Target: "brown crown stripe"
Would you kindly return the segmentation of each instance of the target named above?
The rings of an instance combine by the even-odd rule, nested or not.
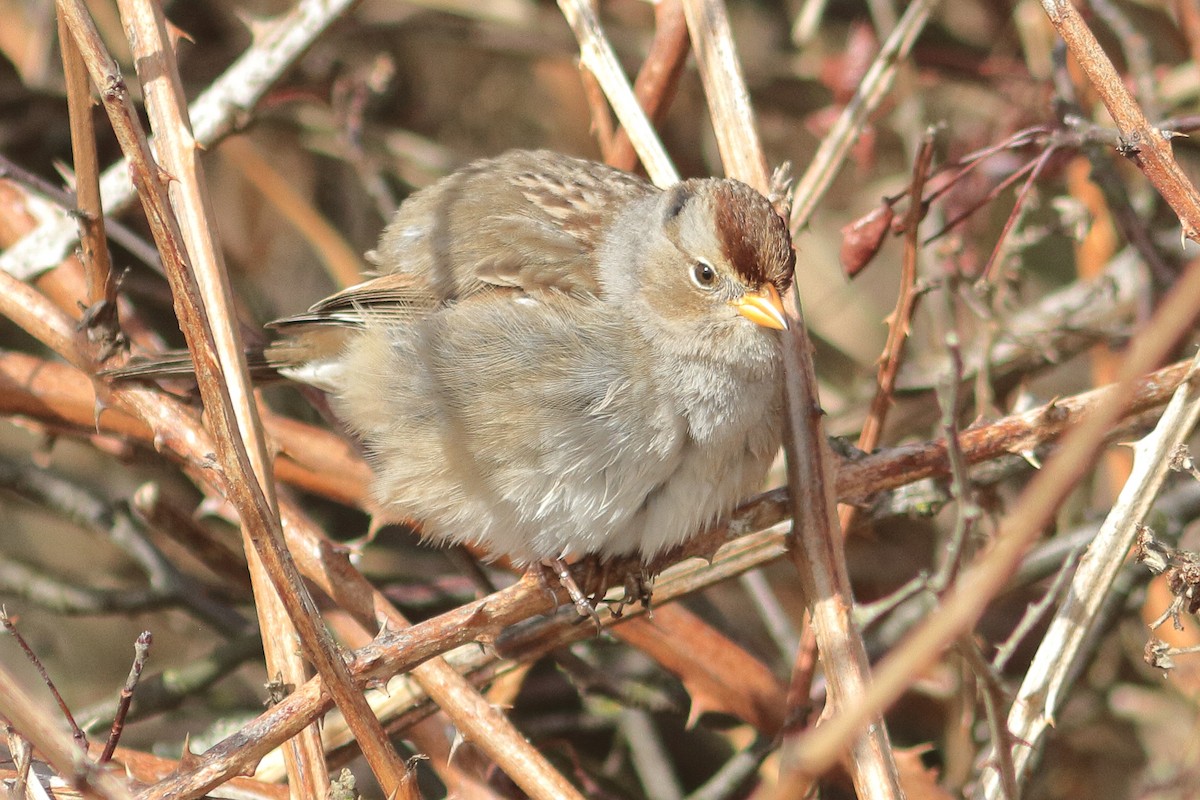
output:
[[[715,193],[715,221],[724,256],[749,285],[756,286],[772,283],[781,293],[791,285],[795,261],[795,256],[787,227],[766,198],[745,184],[731,179],[718,182]]]

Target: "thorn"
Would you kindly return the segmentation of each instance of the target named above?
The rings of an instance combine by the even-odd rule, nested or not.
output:
[[[101,430],[100,419],[102,414],[109,406],[106,402],[97,395],[94,400],[93,409],[95,431],[97,435],[101,435]]]
[[[195,768],[200,762],[199,758],[190,748],[190,733],[187,733],[184,740],[180,760],[180,767],[184,770],[190,770]]]
[[[465,743],[466,740],[461,731],[455,728],[454,736],[447,759],[447,764],[452,763],[461,745]]]
[[[52,165],[56,173],[58,174],[69,191],[76,192],[76,179],[75,174],[71,167],[62,161],[55,159]]]
[[[195,45],[195,40],[192,35],[167,19],[166,23],[167,31],[171,49],[177,53],[179,48],[178,47],[180,41],[186,41]]]

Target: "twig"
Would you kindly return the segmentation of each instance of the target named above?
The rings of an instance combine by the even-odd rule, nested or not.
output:
[[[8,784],[10,798],[16,800],[27,797],[26,793],[32,762],[32,748],[27,740],[11,727],[6,721],[0,720],[0,727],[4,732],[10,758],[13,764],[15,775],[12,782]],[[34,780],[39,780],[35,773]]]
[[[224,632],[230,633],[243,631],[248,623],[240,614],[210,597],[196,581],[183,573],[148,539],[126,509],[113,506],[96,494],[46,470],[0,458],[0,487],[59,515],[84,529],[109,540],[131,558],[147,576],[151,591],[145,593],[127,592],[123,599],[113,593],[74,589],[65,585],[56,586],[41,580],[30,588],[35,591],[61,591],[57,598],[59,604],[75,605],[81,611],[94,602],[114,603],[115,607],[134,608],[136,604],[179,605]],[[16,579],[18,564],[9,564],[8,577]],[[26,569],[24,579],[41,579],[33,571]],[[98,608],[85,613],[96,613],[104,609]]]
[[[1018,169],[1014,170],[993,186],[988,191],[948,220],[944,222],[938,230],[926,237],[923,244],[928,245],[943,237],[957,226],[973,216],[976,212],[992,203],[1000,195],[1017,181],[1035,169],[1041,158],[1035,158],[1028,161]],[[954,181],[971,170],[975,166],[983,163],[981,158],[961,170],[959,174],[946,181],[938,190],[947,191],[954,186]],[[929,204],[940,191],[934,191],[925,200]]]
[[[634,92],[640,104],[652,122],[658,122],[664,115],[674,97],[680,77],[686,64],[689,51],[688,31],[680,0],[661,0],[654,4],[655,32],[649,51],[634,83]],[[623,128],[618,128],[605,161],[611,165],[629,171],[635,169],[637,157],[629,136]]]
[[[222,539],[214,535],[191,514],[168,501],[157,482],[148,482],[137,488],[130,499],[130,508],[140,521],[150,529],[177,542],[228,584],[235,586],[248,597],[251,590],[244,554],[231,547]]]
[[[1008,236],[1022,217],[1027,207],[1025,201],[1035,183],[1056,151],[1053,144],[1044,150],[1037,159],[1027,166],[1029,173],[1027,178],[1016,198],[1012,209],[997,239],[990,256],[982,272],[980,280],[990,282],[994,280],[997,265],[1003,261],[1003,254],[1007,252]]]
[[[172,607],[185,607],[186,600],[174,593],[151,588],[139,589],[117,589],[109,590],[81,587],[41,570],[28,566],[13,558],[7,558],[0,562],[0,592],[57,614],[70,615],[128,614]]]
[[[579,42],[581,63],[598,81],[652,181],[659,186],[668,186],[677,182],[679,177],[628,81],[590,3],[586,0],[559,0],[559,7]]]
[[[0,153],[0,178],[6,179],[39,197],[60,207],[61,212],[72,214],[77,205],[74,194],[69,192],[12,162]],[[156,272],[162,275],[162,266],[157,251],[141,236],[119,221],[105,217],[106,235],[129,251],[133,256]]]
[[[214,239],[215,222],[175,60],[161,9],[151,0],[120,0],[118,5],[141,81],[147,113],[156,135],[156,155],[173,180],[170,186],[170,209],[163,212],[179,221],[166,229],[174,240],[170,246],[186,248],[187,271],[181,261],[163,257],[181,327],[189,344],[204,405],[214,431],[217,453],[231,486],[245,488],[228,497],[238,510],[269,674],[293,686],[309,677],[306,665],[293,644],[297,635],[313,666],[329,679],[330,689],[362,743],[363,753],[385,794],[415,797],[404,767],[364,699],[354,691],[335,646],[288,555],[280,526],[269,458],[248,371],[222,251]],[[318,800],[325,794],[328,776],[318,730],[309,728],[288,744],[289,782],[299,797]],[[155,236],[162,253],[163,236]],[[123,148],[129,156],[131,147],[123,142]],[[140,160],[130,155],[136,169]]]
[[[793,235],[798,234],[809,222],[813,213],[836,176],[862,128],[890,90],[900,61],[905,60],[937,0],[914,0],[908,7],[883,45],[879,54],[864,77],[859,88],[822,141],[809,166],[794,188],[790,224]]]
[[[1138,166],[1179,217],[1185,237],[1200,241],[1200,195],[1172,156],[1168,134],[1150,124],[1088,27],[1069,0],[1042,0],[1042,5],[1051,22],[1082,67],[1120,131],[1121,143],[1118,149]]]
[[[1006,693],[997,673],[982,655],[977,644],[973,640],[965,638],[959,643],[958,650],[977,680],[982,698],[987,722],[994,741],[1002,741],[1010,738],[1003,724],[1003,706],[1006,701]],[[999,776],[1003,800],[1019,800],[1020,793],[1015,770],[1010,754],[1006,751],[996,757],[996,770]]]
[[[255,42],[189,108],[196,143],[209,149],[223,136],[245,123],[248,115],[277,78],[285,72],[326,29],[353,5],[353,0],[300,0],[293,9],[268,23],[257,26]],[[29,280],[56,266],[71,253],[78,241],[78,224],[65,210],[59,210],[54,216],[0,255],[0,269],[23,280]],[[130,180],[130,164],[123,160],[106,169],[101,178],[101,198],[109,214],[117,214],[132,204],[136,196]]]
[[[1062,562],[1050,586],[1039,600],[1026,608],[1017,624],[1005,640],[997,648],[992,660],[993,669],[998,673],[1002,673],[1022,642],[1034,629],[1057,603],[1061,594],[1074,570],[1083,547],[1081,546],[1070,551]],[[1089,538],[1094,538],[1095,532]]]
[[[230,160],[240,171],[245,180],[271,201],[274,207],[310,246],[337,286],[341,288],[360,282],[365,271],[362,259],[323,215],[301,196],[295,188],[262,154],[249,137],[235,136],[224,141],[220,150],[221,156]]]
[[[875,673],[875,682],[855,706],[810,734],[801,755],[811,770],[820,770],[834,761],[863,722],[898,698],[912,679],[941,655],[942,649],[971,627],[1016,567],[1029,544],[1039,535],[1102,446],[1104,433],[1121,414],[1132,395],[1136,378],[1163,358],[1200,311],[1200,262],[1193,264],[1158,309],[1152,321],[1132,342],[1122,365],[1121,378],[1109,395],[1081,422],[1070,430],[1056,453],[1015,502],[991,549],[970,566],[939,610],[926,620],[905,642],[891,652]]]
[[[671,761],[649,714],[641,709],[626,708],[621,710],[618,720],[618,728],[626,743],[632,765],[641,782],[646,797],[650,800],[683,800],[683,790],[671,766]]]
[[[884,348],[878,362],[875,391],[858,440],[858,449],[870,453],[878,447],[887,413],[893,401],[893,395],[919,294],[917,288],[917,265],[919,240],[919,224],[924,215],[923,202],[911,201],[904,221],[905,245],[895,308],[887,319],[888,332]],[[913,167],[909,198],[921,198],[932,161],[935,130],[931,129],[926,131]],[[849,519],[842,519],[842,531],[848,530],[851,524]]]
[[[188,698],[199,697],[217,682],[248,662],[262,657],[261,635],[256,631],[216,645],[208,653],[192,658],[184,665],[168,668],[141,678],[135,699],[126,721],[139,721],[178,707]],[[116,703],[109,697],[81,710],[79,716],[84,722],[84,728],[94,734],[103,727],[111,728],[115,720],[115,710],[120,701],[118,696]]]
[[[888,320],[888,332],[883,352],[878,362],[875,391],[858,439],[858,448],[865,452],[872,452],[879,444],[887,412],[891,405],[914,310],[917,302],[917,258],[919,242],[919,224],[925,213],[925,205],[918,199],[924,197],[924,186],[932,164],[934,131],[930,128],[924,137],[915,160],[908,192],[910,203],[905,222],[905,247],[895,308]],[[795,662],[789,695],[794,702],[807,704],[817,659],[817,639],[813,631],[807,630],[801,639]],[[858,513],[856,506],[846,504],[838,507],[838,530],[844,538],[852,528]],[[798,705],[791,713],[799,717],[801,710]]]
[[[138,637],[135,643],[135,656],[128,676],[120,694],[118,705],[103,752],[98,759],[98,764],[104,764],[110,761],[123,731],[125,720],[147,658],[152,641],[152,633],[144,630]]]
[[[759,737],[747,748],[736,753],[707,781],[688,796],[686,800],[729,800],[736,797],[742,797],[744,786],[759,768],[763,761],[774,749],[774,743],[770,739]]]
[[[791,37],[794,44],[801,47],[809,44],[816,35],[829,0],[805,0],[796,16],[792,26]]]
[[[1134,465],[1129,477],[1099,533],[1080,563],[1069,589],[1026,674],[1008,717],[1008,726],[1016,740],[1025,744],[1014,751],[1014,761],[1021,776],[1026,772],[1048,724],[1052,722],[1070,686],[1065,681],[1079,655],[1082,645],[1095,623],[1101,605],[1134,540],[1138,523],[1143,521],[1168,472],[1171,454],[1192,431],[1200,414],[1200,390],[1194,384],[1195,369],[1200,369],[1200,355],[1196,356],[1188,380],[1179,387],[1154,431],[1134,445]],[[1196,306],[1182,306],[1189,296],[1200,299],[1200,262],[1194,262],[1154,316],[1157,321],[1174,312],[1188,322],[1196,315]],[[985,782],[985,797],[995,797],[994,777]]]
[[[83,59],[73,40],[68,34],[65,23],[60,19],[58,24],[59,38],[66,82],[75,178],[75,188],[81,247],[81,255],[88,286],[88,310],[84,318],[84,326],[88,336],[97,347],[97,360],[102,363],[117,352],[124,342],[120,334],[116,290],[106,238],[104,214],[100,196],[98,161],[92,112],[91,86]]]
[[[832,455],[824,436],[812,355],[813,348],[794,289],[784,300],[790,327],[782,336],[786,396],[785,413],[785,445],[792,518],[797,541],[791,555],[801,579],[831,686],[830,701],[834,707],[863,692],[869,681],[869,668],[864,645],[849,613],[853,601],[837,524],[832,477],[834,470]],[[726,173],[770,194],[772,189],[723,2],[719,0],[684,0],[684,7]],[[856,789],[863,798],[901,797],[894,758],[881,716],[866,724],[855,738],[850,769]],[[791,788],[790,749],[785,738],[780,778],[775,789]]]
[[[86,735],[78,725],[68,706],[39,658],[18,630],[14,621],[5,608],[0,607],[0,625],[13,639],[26,657],[35,668],[54,699],[63,717],[67,722],[76,745],[86,754],[88,742]]]
[[[726,174],[750,185],[765,195],[770,196],[772,187],[740,61],[735,49],[724,3],[719,0],[681,0],[722,161]]]
[[[937,571],[930,581],[932,590],[940,593],[957,579],[966,540],[980,512],[975,503],[966,458],[962,450],[958,420],[960,412],[959,388],[961,384],[963,364],[957,332],[951,330],[945,335],[946,347],[950,361],[950,368],[938,397],[942,410],[941,429],[946,442],[951,479],[951,491],[956,503],[955,522]],[[950,287],[943,287],[943,295],[948,309],[946,319],[953,319]]]
[[[88,800],[99,798],[106,800],[132,800],[132,794],[116,774],[99,767],[81,752],[76,741],[42,710],[24,689],[16,676],[0,662],[0,685],[6,687],[0,693],[0,717],[6,718],[15,730],[28,740],[65,780]]]
[[[740,581],[742,587],[752,599],[754,608],[771,638],[780,655],[786,658],[790,654],[795,652],[798,645],[799,636],[771,584],[762,570],[754,570],[743,575]]]

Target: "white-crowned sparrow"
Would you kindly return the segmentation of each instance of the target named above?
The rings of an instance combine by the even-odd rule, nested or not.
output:
[[[787,327],[779,296],[792,282],[794,256],[787,227],[764,196],[735,180],[687,180],[663,191],[615,169],[550,152],[515,151],[470,165],[407,199],[371,256],[381,275],[316,303],[308,312],[271,324],[283,336],[266,354],[281,373],[329,392],[335,413],[364,443],[375,472],[374,495],[386,516],[414,521],[431,541],[470,543],[522,565],[584,555],[652,557],[698,533],[759,487],[780,444],[781,364],[777,330]]]
[[[474,163],[406,200],[372,256],[382,275],[323,300],[306,313],[273,324],[286,338],[268,352],[284,374],[329,391],[335,413],[363,440],[375,469],[374,495],[384,509],[416,522],[430,541],[471,543],[521,564],[593,553],[602,557],[638,554],[646,561],[697,533],[759,487],[780,443],[781,375],[779,330],[786,326],[779,295],[791,282],[795,259],[786,225],[763,196],[736,180],[689,180],[664,190],[612,168],[550,152],[516,151]]]

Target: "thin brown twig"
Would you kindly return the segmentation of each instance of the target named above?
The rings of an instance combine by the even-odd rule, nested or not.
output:
[[[1037,180],[1056,151],[1052,144],[1044,150],[1032,164],[1027,178],[1016,198],[1014,204],[998,237],[980,278],[984,282],[994,281],[997,264],[1002,260],[1000,255],[1008,250],[1005,246],[1009,235],[1026,210],[1025,202]]]
[[[61,18],[58,23],[60,44],[66,84],[75,180],[76,212],[78,216],[82,260],[88,287],[87,299],[89,310],[85,317],[86,334],[98,345],[98,359],[103,362],[121,347],[116,289],[106,237],[104,213],[100,195],[99,172],[92,108],[91,86],[85,62]]]
[[[329,680],[328,687],[353,723],[360,726],[364,752],[386,795],[416,796],[409,776],[361,694],[353,688],[345,666],[286,552],[266,467],[266,455],[249,391],[244,358],[234,325],[212,326],[208,314],[222,307],[220,303],[205,303],[196,278],[208,275],[210,288],[221,285],[211,261],[200,256],[191,263],[180,227],[167,195],[165,177],[153,158],[120,72],[104,48],[84,6],[76,0],[59,0],[60,11],[78,45],[95,85],[102,87],[102,98],[123,151],[132,164],[132,176],[171,284],[178,319],[193,354],[199,386],[214,433],[213,441],[227,479],[228,498],[238,510],[245,532],[254,545],[310,659]],[[149,24],[139,24],[134,42],[148,48],[136,61],[144,70],[153,59],[155,79],[144,85],[152,117],[179,99],[177,78],[172,85],[162,81],[175,71],[166,41],[165,23],[148,4],[136,9]],[[194,190],[202,184],[196,177],[195,146],[186,119],[177,119],[178,128],[169,127],[163,115],[158,124],[159,135],[175,138],[162,140],[159,146],[181,188]],[[188,225],[194,252],[204,240],[201,223]],[[190,220],[204,220],[203,206],[192,203],[184,216]],[[230,398],[230,387],[238,389],[239,403]],[[126,6],[126,25],[133,25]]]
[[[174,178],[169,187],[171,206],[191,267],[191,280],[172,275],[173,264],[164,258],[174,294],[196,292],[199,305],[191,317],[180,315],[180,321],[193,353],[193,362],[214,360],[216,369],[198,384],[210,418],[219,402],[225,430],[216,434],[239,437],[237,442],[216,444],[232,483],[253,482],[247,497],[266,526],[242,525],[242,535],[263,643],[268,674],[291,686],[308,679],[308,668],[293,642],[298,637],[317,668],[329,678],[334,695],[362,742],[364,756],[386,794],[398,789],[403,797],[407,773],[365,701],[357,697],[333,661],[338,658],[334,646],[305,592],[284,550],[269,459],[249,376],[222,250],[214,239],[215,219],[186,108],[177,66],[161,8],[152,0],[119,0],[118,5],[140,77],[148,116],[156,137],[156,152],[164,170]],[[319,731],[311,725],[285,746],[289,784],[298,798],[321,800],[327,791],[328,777]],[[300,615],[314,617],[305,624],[295,620]],[[246,509],[239,508],[239,517],[246,520]],[[298,594],[290,603],[285,594]]]
[[[822,141],[808,168],[795,186],[789,222],[793,235],[798,234],[806,225],[839,171],[863,127],[891,89],[900,62],[905,59],[923,28],[937,0],[914,0],[908,7],[882,46],[880,52],[864,77],[857,91]]]
[[[1085,72],[1106,108],[1116,123],[1121,137],[1119,151],[1135,163],[1179,217],[1185,237],[1200,241],[1200,195],[1173,157],[1169,141],[1170,135],[1150,123],[1092,33],[1070,0],[1042,0],[1042,5],[1051,22]]]
[[[26,692],[17,677],[0,661],[0,685],[4,685],[4,691],[0,691],[0,717],[5,718],[22,737],[29,741],[40,754],[70,786],[88,800],[99,798],[106,800],[131,800],[132,796],[122,779],[112,772],[100,767],[88,758],[86,752],[81,753],[77,742]]]
[[[835,762],[859,727],[900,696],[913,678],[937,659],[946,647],[975,624],[992,598],[1000,591],[1032,541],[1043,531],[1064,498],[1080,479],[1104,444],[1104,434],[1119,417],[1132,397],[1137,379],[1162,359],[1200,311],[1200,262],[1194,263],[1164,301],[1149,324],[1134,339],[1122,364],[1121,379],[1080,423],[1070,429],[1054,456],[1028,485],[1001,526],[993,546],[967,569],[941,606],[880,664],[871,687],[853,706],[809,734],[799,756],[810,769],[820,771]]]
[[[1004,741],[1011,738],[1004,723],[1003,707],[1006,700],[1006,691],[997,673],[984,657],[975,641],[965,637],[959,643],[957,649],[972,672],[980,689],[986,718],[993,741]],[[997,751],[996,760],[996,769],[1001,778],[1000,783],[1004,800],[1017,800],[1021,796],[1011,755],[1007,746],[1001,752]]]
[[[942,225],[937,231],[927,236],[923,244],[929,245],[943,236],[969,218],[982,208],[988,205],[1017,181],[1035,169],[1040,160],[1040,156],[1030,160],[1006,176],[994,186],[985,194]],[[970,168],[963,169],[961,174],[965,174]],[[976,160],[975,165],[983,162]]]
[[[914,312],[920,295],[917,286],[917,262],[920,243],[919,224],[925,213],[923,202],[911,202],[904,221],[906,239],[895,308],[887,318],[888,333],[883,351],[878,362],[875,391],[858,440],[858,449],[870,453],[878,447],[888,410],[891,406],[905,347],[910,331]],[[913,198],[921,198],[933,159],[934,132],[931,128],[922,140],[913,168],[909,196]],[[851,520],[842,519],[842,531],[847,531]]]
[[[197,144],[210,148],[223,136],[245,123],[247,116],[271,86],[305,51],[322,33],[353,5],[353,0],[299,0],[291,9],[268,22],[256,23],[254,43],[194,101],[189,111]],[[78,225],[66,210],[54,215],[0,255],[0,269],[24,280],[30,280],[53,268],[70,255],[78,240]],[[133,203],[136,196],[130,180],[130,164],[124,159],[105,170],[101,178],[101,195],[109,214],[117,214]]]
[[[668,186],[678,182],[678,174],[620,67],[617,57],[590,3],[585,0],[558,0],[559,8],[579,41],[581,66],[593,75],[604,91],[618,120],[630,139],[651,180],[658,186]]]
[[[117,709],[104,749],[98,759],[98,763],[103,764],[110,762],[124,728],[125,720],[144,667],[152,641],[152,633],[144,630],[138,637],[135,643],[135,656],[129,674],[121,691]]]
[[[86,753],[88,746],[88,741],[86,735],[79,726],[53,680],[40,659],[17,628],[14,619],[8,615],[7,609],[0,607],[0,625],[13,639],[26,657],[35,668],[54,700],[70,729],[72,737],[77,745]]]
[[[723,166],[727,175],[747,183],[765,195],[770,196],[772,187],[740,61],[736,52],[724,3],[717,0],[683,0],[682,5],[692,43],[692,49],[697,62]]]
[[[951,491],[956,503],[954,526],[944,546],[941,561],[929,584],[933,591],[940,593],[956,579],[960,570],[963,551],[967,538],[980,512],[974,501],[967,461],[961,443],[959,424],[960,404],[960,391],[963,368],[960,342],[956,331],[951,330],[944,336],[951,366],[937,397],[942,408],[941,427],[946,444],[951,480]],[[945,286],[943,293],[948,311],[952,310],[951,289]],[[953,319],[951,312],[946,314],[947,319]]]
[[[673,99],[689,53],[688,29],[679,0],[662,0],[654,4],[655,33],[645,60],[634,83],[634,93],[651,121],[656,123],[661,120]],[[637,166],[637,155],[629,136],[623,128],[618,128],[605,155],[606,163],[630,172]]]
[[[237,136],[226,139],[218,150],[219,154],[233,163],[247,182],[271,202],[273,206],[293,228],[300,237],[308,243],[329,274],[336,286],[343,288],[359,282],[365,271],[362,259],[324,215],[320,214],[268,160],[249,136]]]
[[[606,163],[611,163],[611,155],[614,137],[614,124],[608,103],[602,87],[594,74],[585,66],[580,64],[580,74],[585,101],[588,107],[591,121],[591,133],[597,141],[602,157]],[[636,162],[636,153],[633,158]]]
[[[870,679],[865,647],[849,613],[853,600],[837,525],[832,476],[834,470],[831,452],[824,436],[810,339],[794,290],[784,298],[790,329],[782,335],[786,397],[785,443],[793,525],[797,540],[791,556],[799,572],[830,683],[830,703],[835,706],[864,691]],[[772,187],[724,5],[720,0],[682,0],[725,172],[770,195]],[[863,798],[886,798],[902,796],[893,755],[882,716],[875,718],[856,736],[850,768],[855,787]],[[784,767],[774,789],[790,794],[794,787]],[[787,739],[782,749],[783,763],[788,764]]]
[[[926,206],[921,202],[911,202],[905,220],[906,242],[895,309],[888,319],[888,335],[878,368],[875,393],[859,436],[858,449],[869,453],[878,447],[886,414],[891,405],[901,363],[903,346],[907,338],[917,300],[916,272],[919,222],[923,218]],[[804,717],[817,662],[817,639],[810,624],[803,633],[795,659],[789,697],[795,705],[790,709],[789,718],[797,727]],[[923,140],[914,163],[908,194],[909,198],[923,198],[925,182],[932,164],[933,148],[933,133],[929,131]],[[841,536],[847,536],[857,516],[857,506],[846,504],[838,508],[838,520]]]

